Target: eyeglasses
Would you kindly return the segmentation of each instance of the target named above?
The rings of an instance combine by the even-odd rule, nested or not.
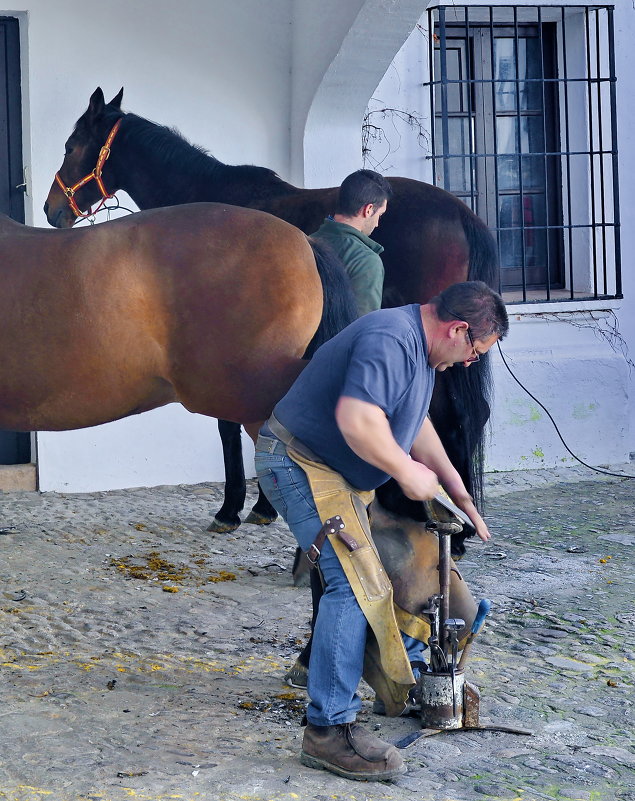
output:
[[[473,355],[464,361],[471,363],[479,362],[481,354],[478,353],[476,349],[474,339],[471,332],[470,326],[468,325],[466,332],[468,339],[473,351]],[[444,303],[443,299],[440,299],[441,303],[440,304],[452,318],[462,321],[462,318],[456,314]]]
[[[466,359],[467,362],[472,363],[478,362],[480,359],[480,354],[476,350],[474,340],[469,325],[466,332],[470,344],[473,350],[473,355]]]

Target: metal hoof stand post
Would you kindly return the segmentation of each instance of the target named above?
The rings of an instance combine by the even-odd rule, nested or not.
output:
[[[480,694],[478,688],[465,680],[464,667],[471,645],[491,607],[491,602],[486,599],[481,600],[473,623],[460,656],[458,655],[459,633],[465,626],[465,620],[449,617],[451,559],[450,554],[450,531],[443,531],[443,525],[435,524],[439,543],[439,593],[429,597],[427,606],[420,611],[430,619],[429,656],[428,669],[422,671],[417,681],[421,704],[421,730],[412,733],[394,744],[399,748],[406,748],[420,738],[444,732],[463,729],[503,731],[513,733],[531,735],[532,731],[501,725],[481,725],[479,721]]]

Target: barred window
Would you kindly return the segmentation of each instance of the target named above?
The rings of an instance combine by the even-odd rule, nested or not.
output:
[[[434,182],[462,198],[490,226],[498,241],[501,269],[501,288],[507,302],[621,297],[617,147],[613,29],[613,6],[457,6],[432,8],[428,13],[430,81],[426,81],[433,122],[431,134]]]

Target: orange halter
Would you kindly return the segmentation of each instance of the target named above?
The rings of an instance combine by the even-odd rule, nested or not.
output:
[[[102,179],[102,173],[103,167],[110,154],[110,149],[113,141],[119,129],[122,119],[123,118],[119,118],[109,133],[104,145],[100,150],[96,166],[91,173],[87,175],[71,187],[66,186],[60,176],[59,171],[55,175],[55,180],[64,193],[72,211],[77,218],[86,218],[92,215],[101,209],[107,199],[114,197],[114,194],[109,194]],[[87,213],[83,214],[79,208],[74,198],[75,193],[94,178],[102,195],[102,198],[94,213],[90,207]]]

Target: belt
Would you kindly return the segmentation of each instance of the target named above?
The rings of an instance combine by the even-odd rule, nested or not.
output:
[[[271,454],[276,454],[287,455],[287,449],[285,443],[274,437],[270,437],[262,434],[258,434],[256,445],[256,450],[259,451]]]
[[[307,459],[314,462],[322,463],[322,460],[315,454],[300,440],[283,426],[277,419],[273,413],[262,428],[271,432],[272,436],[260,433],[257,440],[256,449],[269,453],[283,454],[287,453],[287,447],[291,448]]]
[[[279,422],[273,413],[260,430],[270,432],[272,436],[263,433],[259,433],[256,444],[256,450],[266,453],[288,455],[288,448],[310,461],[322,464],[321,460],[305,445]],[[324,522],[313,543],[305,553],[307,559],[312,567],[316,566],[321,554],[322,547],[329,533],[332,534],[345,527],[339,515],[335,515]]]

